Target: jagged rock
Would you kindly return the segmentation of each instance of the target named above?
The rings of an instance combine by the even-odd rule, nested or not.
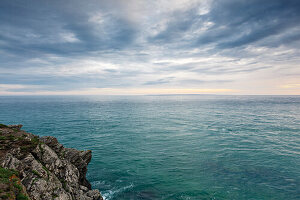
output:
[[[22,169],[21,165],[22,165],[21,161],[20,161],[11,154],[9,153],[7,153],[1,160],[1,166],[5,168],[11,169],[20,170]]]
[[[40,141],[44,142],[47,145],[59,155],[60,155],[60,154],[64,148],[62,144],[60,144],[56,138],[51,136],[43,136],[45,137],[41,137],[40,140]]]
[[[1,130],[1,134],[12,144],[9,150],[7,146],[4,150],[0,150],[0,165],[5,168],[16,169],[19,173],[20,180],[32,200],[46,200],[50,199],[59,200],[102,200],[101,193],[97,190],[91,190],[91,186],[86,178],[87,166],[91,159],[91,151],[79,151],[75,149],[65,148],[59,143],[55,137],[50,137],[50,136],[39,138],[33,135],[20,130],[23,125],[10,125],[12,126],[1,127],[4,131]],[[15,131],[10,131],[11,128]],[[24,142],[20,141],[24,139]]]
[[[80,178],[79,180],[81,185],[85,186],[90,189],[91,189],[91,187],[90,183],[86,180],[87,164],[88,163],[90,162],[91,158],[91,151],[84,151],[82,152],[75,149],[67,148],[65,148],[65,158],[71,162],[72,164],[76,166],[80,173]]]
[[[17,125],[8,125],[7,127],[12,129],[19,130],[21,129],[23,125],[19,124]]]
[[[87,196],[92,198],[94,200],[98,200],[99,196],[101,196],[99,191],[97,190],[91,190],[86,193]]]

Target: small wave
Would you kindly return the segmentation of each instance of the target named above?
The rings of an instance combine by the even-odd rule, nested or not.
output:
[[[123,187],[118,189],[105,191],[100,193],[102,194],[102,196],[104,200],[108,200],[112,199],[115,195],[123,192],[134,187],[135,186],[131,183],[130,185],[126,186]]]
[[[96,188],[97,188],[101,186],[106,185],[108,184],[104,181],[94,181],[90,183],[92,184],[91,185]]]

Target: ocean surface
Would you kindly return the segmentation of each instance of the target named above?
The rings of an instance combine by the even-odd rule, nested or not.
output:
[[[41,136],[51,135],[57,137],[64,146],[86,150],[90,149],[93,153],[93,157],[88,169],[88,178],[94,188],[99,189],[106,200],[154,200],[158,199],[167,200],[175,200],[228,199],[233,200],[252,199],[293,200],[300,199],[300,96],[228,96],[206,95],[174,95],[170,96],[30,96],[0,97],[0,123],[9,124],[24,124],[23,129]]]

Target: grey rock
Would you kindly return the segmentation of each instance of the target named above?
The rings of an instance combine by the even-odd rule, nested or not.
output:
[[[66,159],[76,166],[76,167],[79,171],[80,175],[79,179],[80,183],[80,185],[86,186],[87,188],[91,189],[91,186],[89,182],[87,181],[86,176],[87,170],[87,166],[91,159],[91,152],[90,150],[86,151],[79,151],[75,149],[67,148],[65,148],[65,159]]]
[[[1,165],[2,167],[11,169],[20,170],[22,169],[22,165],[21,161],[14,157],[12,154],[8,153],[6,155],[1,162]]]
[[[8,125],[7,127],[12,129],[19,130],[21,129],[23,125],[19,124],[17,125]]]
[[[84,192],[90,191],[89,190],[87,187],[80,185],[80,190],[82,190]]]
[[[64,148],[62,144],[60,144],[56,138],[51,136],[43,136],[45,137],[41,137],[40,140],[40,141],[44,142],[47,145],[59,155],[60,153]]]
[[[3,167],[17,170],[20,174],[21,182],[32,200],[46,200],[50,199],[61,200],[104,200],[98,190],[91,190],[91,186],[86,177],[88,163],[91,161],[92,156],[91,151],[81,151],[69,148],[65,148],[59,143],[55,137],[48,136],[40,138],[38,144],[24,154],[21,148],[17,146],[7,151],[0,161],[0,165]],[[13,125],[9,127],[15,130],[19,130],[23,125]],[[27,134],[31,139],[35,135],[22,131],[22,134]]]
[[[92,198],[94,200],[99,200],[102,199],[100,200],[104,199],[102,198],[100,192],[97,190],[91,190],[86,193],[87,196]]]

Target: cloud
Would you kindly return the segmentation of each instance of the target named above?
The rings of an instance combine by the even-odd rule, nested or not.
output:
[[[214,0],[138,1],[132,0],[126,1],[90,0],[86,2],[78,0],[68,0],[63,4],[57,0],[52,1],[48,0],[43,1],[31,0],[26,1],[16,0],[1,0],[0,5],[0,84],[13,85],[18,85],[23,87],[6,89],[16,93],[23,91],[34,92],[86,91],[90,88],[123,88],[129,91],[132,88],[144,88],[151,91],[149,87],[166,88],[229,88],[233,91],[245,93],[255,86],[257,93],[276,93],[275,83],[279,81],[286,83],[299,79],[300,69],[300,2],[296,0],[268,0],[264,1],[256,0],[249,1],[243,0]]]

